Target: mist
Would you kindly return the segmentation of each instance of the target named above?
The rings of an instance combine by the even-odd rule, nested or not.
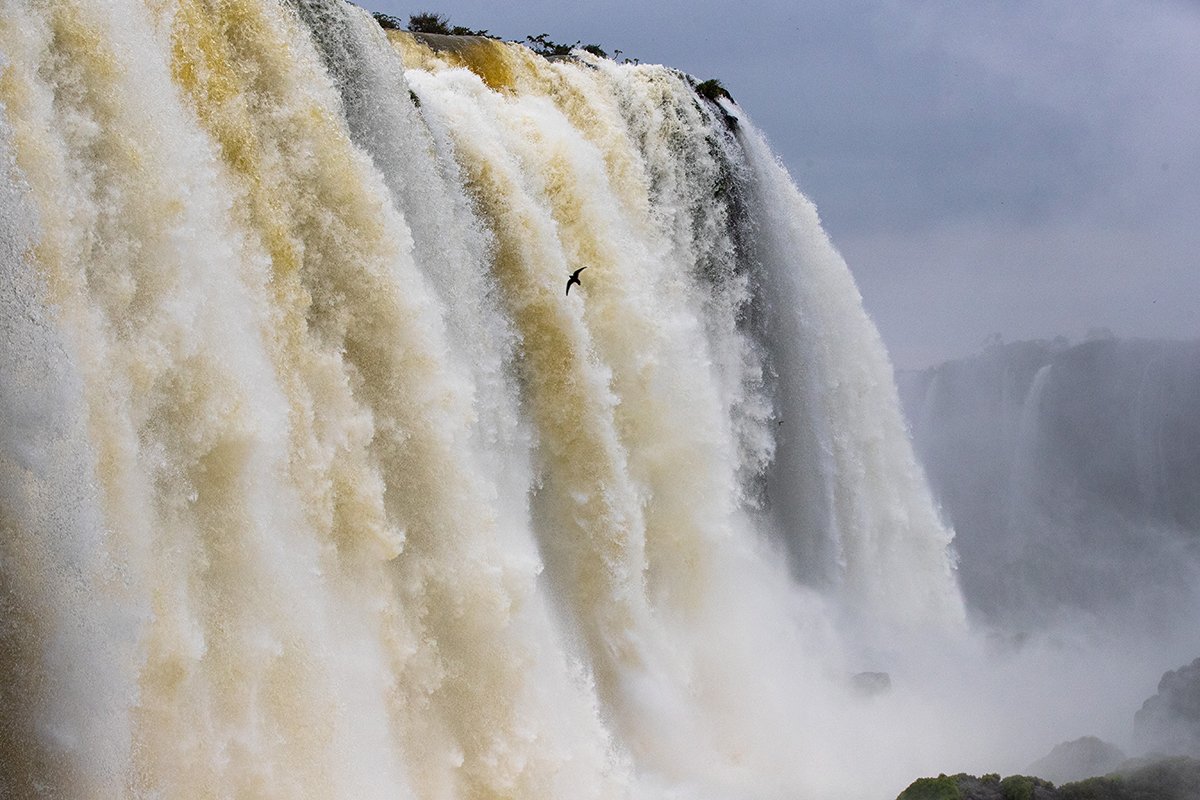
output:
[[[1161,674],[1190,662],[1200,650],[1195,621],[1200,613],[1200,520],[1197,489],[1200,485],[1200,341],[1122,340],[1098,330],[1091,339],[1075,345],[1064,339],[993,344],[978,354],[921,371],[900,371],[898,382],[918,452],[943,516],[954,529],[960,583],[977,642],[987,642],[962,667],[996,675],[998,683],[980,690],[979,698],[1028,698],[1044,713],[1035,723],[1007,728],[1009,740],[1048,752],[1052,744],[1092,734],[1116,744],[1132,757],[1154,750],[1135,732],[1134,715],[1154,692]],[[1019,763],[1016,750],[1006,750],[1011,769],[1026,766]]]

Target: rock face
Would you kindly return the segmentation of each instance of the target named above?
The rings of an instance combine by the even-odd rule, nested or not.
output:
[[[1126,755],[1117,747],[1096,737],[1089,736],[1055,746],[1051,752],[1028,767],[1028,772],[1058,784],[1104,775],[1117,770],[1126,759]]]
[[[1169,755],[1183,755],[1200,757],[1200,657],[1189,664],[1164,674],[1159,682],[1157,694],[1147,699],[1135,716],[1135,730],[1138,743],[1148,752]]]

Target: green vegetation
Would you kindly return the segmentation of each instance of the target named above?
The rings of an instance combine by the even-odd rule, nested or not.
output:
[[[495,39],[500,38],[489,33],[488,29],[474,29],[452,24],[446,15],[428,11],[422,11],[409,16],[407,23],[394,16],[378,12],[372,14],[380,26],[386,29],[406,30],[410,32],[417,33],[458,36],[477,36]],[[545,32],[536,36],[526,36],[523,43],[536,53],[544,57],[560,57],[567,56],[575,49],[579,49],[601,58],[610,58],[609,53],[600,45],[595,43],[583,44],[579,39],[573,44],[565,44],[552,41]],[[622,50],[614,50],[611,58],[616,59],[621,55]],[[624,63],[638,63],[637,59],[625,58]]]
[[[698,83],[690,76],[686,76],[689,83],[698,96],[704,100],[708,101],[719,115],[727,128],[732,131],[736,131],[738,126],[738,119],[717,101],[721,98],[727,99],[731,102],[736,102],[718,79],[711,79]]]
[[[458,36],[478,36],[497,39],[485,29],[478,30],[456,25],[451,25],[449,19],[444,15],[426,11],[422,11],[416,14],[410,15],[407,23],[394,16],[378,12],[372,14],[380,26],[386,29],[405,30],[416,33],[436,34]]]
[[[912,784],[899,796],[896,800],[962,800],[962,794],[959,788],[958,778],[963,776],[947,776],[943,774],[935,778],[920,778]]]
[[[526,45],[536,53],[544,57],[563,56],[569,55],[572,50],[581,49],[601,58],[609,58],[606,52],[599,44],[592,44],[582,45],[579,39],[572,45],[557,43],[549,39],[548,34],[543,33],[536,36],[526,36]]]
[[[695,87],[695,91],[702,97],[714,102],[719,98],[725,98],[732,101],[732,97],[718,79],[710,79],[699,83]]]
[[[1146,795],[1139,795],[1130,793],[1120,776],[1107,776],[1105,777],[1095,777],[1080,781],[1067,784],[1060,788],[1058,795],[1058,800],[1132,800],[1136,797],[1141,797],[1147,800],[1155,800],[1161,796],[1156,794]]]
[[[1051,791],[1055,788],[1053,783],[1033,776],[1015,775],[1003,779],[1000,784],[1004,800],[1035,800],[1043,796],[1053,796],[1035,791],[1040,787]]]
[[[426,11],[422,11],[409,16],[407,29],[412,32],[434,34],[451,35],[451,29],[448,18],[444,15]]]
[[[896,800],[1197,800],[1200,794],[1200,760],[1184,757],[1174,757],[1148,763],[1143,760],[1129,762],[1117,773],[1064,784],[1056,788],[1053,783],[1033,776],[1013,775],[1000,780],[997,774],[988,774],[978,778],[965,774],[917,779]]]
[[[923,778],[916,781],[900,794],[897,800],[1059,800],[1053,784],[1037,777],[1018,775],[1010,776],[1001,780],[997,773],[986,774],[978,778],[964,773],[952,776],[940,775],[936,778]]]
[[[403,21],[393,16],[376,11],[373,15],[378,24],[385,29],[403,30],[405,27]]]

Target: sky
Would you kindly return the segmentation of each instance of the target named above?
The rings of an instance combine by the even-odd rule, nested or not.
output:
[[[599,43],[610,52],[677,67],[703,79],[717,77],[766,135],[802,190],[817,204],[825,227],[848,263],[898,368],[918,368],[977,352],[986,341],[1065,337],[1077,341],[1100,329],[1122,337],[1200,338],[1200,4],[1197,0],[905,2],[898,0],[623,2],[558,3],[541,0],[504,4],[474,0],[366,0],[365,7],[399,17],[426,9],[510,40],[546,32],[553,41]]]

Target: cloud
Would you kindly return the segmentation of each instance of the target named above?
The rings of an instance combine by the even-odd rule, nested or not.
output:
[[[1048,220],[1039,224],[1001,225],[987,219],[966,221],[921,231],[879,231],[843,236],[838,245],[855,270],[867,303],[898,367],[918,368],[978,351],[989,336],[999,334],[1007,341],[1063,335],[1078,341],[1091,328],[1105,327],[1122,337],[1193,338],[1197,336],[1195,301],[1200,295],[1200,270],[1188,268],[1179,251],[1200,252],[1200,233],[1191,228],[1171,236],[1159,236],[1137,225],[1111,226],[1089,220]]]

